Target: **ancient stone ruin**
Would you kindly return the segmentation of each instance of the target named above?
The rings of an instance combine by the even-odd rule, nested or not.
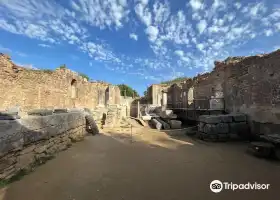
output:
[[[148,103],[157,106],[166,106],[173,109],[177,109],[177,114],[182,118],[188,120],[194,120],[198,121],[200,115],[231,113],[238,113],[245,114],[249,118],[247,122],[251,132],[254,134],[265,134],[276,133],[280,135],[280,72],[279,68],[280,58],[280,50],[268,54],[245,57],[231,57],[221,62],[219,61],[215,62],[215,68],[209,73],[199,75],[191,79],[187,79],[182,82],[169,85],[165,84],[157,84],[151,85],[148,89],[147,95]]]

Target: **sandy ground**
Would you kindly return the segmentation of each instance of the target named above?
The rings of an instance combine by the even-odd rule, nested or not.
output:
[[[280,163],[256,158],[245,152],[247,144],[241,143],[208,143],[193,139],[186,136],[176,137],[148,130],[133,129],[133,138],[130,138],[130,129],[121,129],[113,131],[107,131],[108,133],[95,136],[89,136],[82,142],[74,144],[71,148],[58,154],[56,158],[39,167],[31,174],[1,190],[0,199],[7,200],[105,200],[172,200],[229,199],[271,199],[279,199],[280,193]],[[230,182],[239,183],[256,182],[270,184],[269,190],[250,191],[246,190],[233,191],[225,190],[217,194],[210,192],[209,183],[215,179]]]

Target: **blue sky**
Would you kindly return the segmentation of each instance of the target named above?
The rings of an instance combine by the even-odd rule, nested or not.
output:
[[[53,69],[65,63],[70,69],[87,74],[92,80],[103,80],[115,84],[125,83],[133,87],[141,94],[150,84],[182,76],[192,77],[199,73],[210,71],[215,60],[222,60],[230,56],[251,55],[270,52],[280,48],[280,0],[255,1],[251,0],[236,1],[229,0],[125,0],[0,0],[0,52],[9,53],[12,57],[13,61],[20,65],[42,69]]]

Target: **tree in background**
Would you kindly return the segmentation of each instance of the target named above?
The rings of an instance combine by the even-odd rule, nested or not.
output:
[[[121,94],[121,96],[135,97],[139,97],[139,94],[136,92],[138,91],[136,91],[129,86],[124,84],[121,84],[117,86],[119,87]]]
[[[172,80],[161,82],[161,84],[170,84],[175,83],[182,82],[189,79],[188,77],[180,77],[176,78]]]
[[[62,64],[64,65],[61,65],[57,68],[62,69],[66,69],[66,67],[67,69],[66,64]]]
[[[144,91],[144,95],[146,98],[147,94],[147,91]]]

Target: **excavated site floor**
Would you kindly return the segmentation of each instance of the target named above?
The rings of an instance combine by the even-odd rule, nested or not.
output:
[[[256,158],[246,153],[247,144],[238,142],[216,143],[208,143],[185,136],[173,136],[166,133],[139,127],[132,127],[132,135],[130,128],[123,128],[103,130],[101,135],[89,136],[83,141],[75,144],[69,149],[58,154],[54,159],[39,167],[32,173],[26,176],[21,180],[1,189],[0,199],[5,200],[124,200],[174,200],[225,199],[229,200],[238,199],[279,199],[280,189],[280,166],[279,162]],[[256,182],[270,184],[270,188],[266,190],[240,190],[236,191],[224,190],[217,194],[210,191],[209,185],[211,181],[216,179],[227,182],[240,183]]]

